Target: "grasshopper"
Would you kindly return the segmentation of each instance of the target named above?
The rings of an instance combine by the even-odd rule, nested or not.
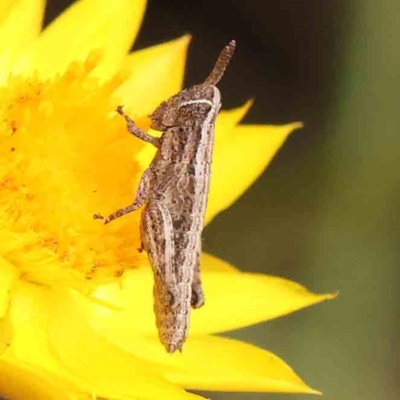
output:
[[[231,41],[221,52],[212,71],[203,83],[184,89],[161,104],[150,116],[152,128],[162,132],[161,138],[157,138],[138,128],[130,117],[125,114],[120,105],[116,111],[125,118],[128,131],[138,138],[153,145],[158,149],[150,165],[141,178],[134,202],[130,205],[116,211],[105,219],[105,224],[144,206],[141,217],[141,250],[146,250],[154,275],[154,307],[160,340],[169,354],[181,349],[188,335],[191,308],[199,308],[205,303],[201,280],[200,269],[201,239],[210,181],[210,168],[213,148],[215,121],[221,107],[221,95],[216,85],[222,77],[233,55],[236,45],[235,41]],[[104,218],[100,215],[96,214],[95,218]]]

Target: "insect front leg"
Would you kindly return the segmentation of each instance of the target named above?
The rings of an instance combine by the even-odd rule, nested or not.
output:
[[[106,224],[112,221],[138,209],[145,203],[148,198],[150,186],[151,174],[151,170],[147,169],[142,176],[139,185],[134,202],[130,205],[122,208],[116,211],[107,217],[104,222]],[[104,219],[99,213],[94,216],[97,219]]]
[[[203,306],[205,302],[205,299],[201,281],[200,260],[201,251],[200,248],[197,252],[197,260],[194,269],[192,287],[191,307],[195,309]]]
[[[129,116],[124,113],[122,106],[118,106],[117,110],[116,110],[119,114],[125,118],[127,125],[127,130],[136,137],[144,141],[152,144],[156,147],[158,148],[159,146],[159,139],[154,137],[150,135],[146,132],[140,129]]]

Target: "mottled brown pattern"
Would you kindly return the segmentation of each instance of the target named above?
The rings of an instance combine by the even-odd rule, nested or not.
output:
[[[161,138],[157,139],[140,130],[129,117],[124,114],[120,106],[117,111],[126,118],[128,131],[139,138],[156,146],[158,150],[151,164],[142,177],[134,203],[115,212],[106,219],[106,223],[144,206],[141,223],[142,248],[147,252],[154,274],[154,307],[160,340],[169,353],[181,350],[188,332],[191,307],[198,308],[204,304],[204,298],[201,282],[199,261],[201,250],[201,237],[209,187],[215,121],[221,106],[220,92],[215,86],[221,78],[233,54],[236,42],[232,41],[225,47],[217,61],[213,70],[204,83],[184,90],[161,104],[151,116],[152,128],[163,132]]]

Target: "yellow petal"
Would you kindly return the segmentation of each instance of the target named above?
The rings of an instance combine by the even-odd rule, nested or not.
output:
[[[205,306],[197,310],[193,310],[191,320],[190,335],[195,335],[220,332],[238,328],[279,317],[328,299],[335,296],[330,294],[315,294],[298,284],[281,278],[258,274],[241,273],[231,269],[227,266],[226,271],[212,271],[211,267],[204,264],[203,282],[206,299]],[[106,302],[118,305],[122,311],[106,313],[96,316],[98,326],[107,325],[118,331],[126,330],[128,336],[137,333],[156,335],[156,330],[152,294],[153,278],[150,269],[142,269],[131,273],[122,281],[122,289],[116,284],[103,285],[95,292],[95,296]],[[213,262],[213,257],[205,257],[204,262]]]
[[[0,358],[0,394],[1,398],[17,400],[44,400],[92,400],[96,399],[98,394],[90,390],[85,392],[83,389],[60,377],[48,371],[42,370],[36,366],[28,365],[12,356]],[[143,398],[130,395],[117,398],[120,400],[143,400]],[[188,393],[183,400],[200,400],[204,398]],[[174,400],[175,396],[170,398]]]
[[[83,60],[94,50],[102,50],[103,61],[96,71],[96,75],[106,78],[112,75],[116,72],[133,43],[141,24],[147,0],[83,0],[74,3],[58,18],[45,29],[35,50],[35,59],[41,72],[45,74],[52,75],[57,72],[63,72],[72,61]]]
[[[90,302],[80,296],[69,297],[70,304],[75,303],[74,309],[86,310],[88,324],[97,334],[124,351],[141,359],[152,362],[156,361],[158,366],[163,369],[174,369],[182,367],[181,358],[166,353],[158,338],[155,321],[152,292],[153,278],[150,270],[144,268],[127,275],[120,284],[114,283],[100,286],[92,295]]]
[[[136,112],[132,117],[151,114],[160,103],[181,90],[184,74],[185,62],[188,45],[190,41],[190,35],[186,35],[181,38],[132,53],[124,60],[121,70],[123,74],[129,71],[130,76],[117,91],[116,94],[121,97],[121,103],[125,105],[127,109]]]
[[[240,270],[239,270],[225,261],[206,253],[202,253],[201,258],[201,264],[200,262],[202,274],[203,273],[215,271],[220,272],[234,273],[235,272],[240,273]]]
[[[124,352],[107,340],[96,334],[88,324],[89,320],[85,308],[77,308],[68,293],[79,297],[79,294],[67,291],[62,294],[58,291],[56,295],[56,299],[49,325],[49,339],[51,343],[51,347],[64,366],[73,374],[83,378],[93,389],[96,393],[104,397],[118,398],[133,395],[143,399],[155,399],[166,398],[188,400],[195,396],[186,393],[183,389],[170,383],[161,376],[156,365]]]
[[[92,315],[90,324],[105,341],[101,346],[106,361],[110,350],[109,342],[121,348],[124,353],[146,358],[154,357],[154,361],[159,362],[160,373],[172,382],[187,388],[204,390],[294,392],[317,393],[304,384],[284,362],[272,354],[252,346],[237,341],[208,336],[196,336],[191,333],[182,353],[167,357],[155,333],[139,340],[138,328],[142,328],[142,320],[137,319],[138,315],[132,310],[130,318],[126,313],[124,321],[121,313],[119,318],[115,312],[98,312]],[[91,354],[92,344],[84,342],[78,347],[85,348],[86,354]],[[75,326],[80,326],[69,314],[64,317],[66,325],[71,320]],[[75,351],[64,344],[60,347],[67,352]],[[145,283],[139,273],[136,278],[143,287]],[[75,334],[81,338],[85,336],[81,329]],[[68,332],[65,326],[59,326],[60,332]],[[163,361],[163,356],[174,361],[168,362]],[[103,355],[98,354],[95,359],[102,359]],[[74,310],[82,310],[82,306],[78,308],[74,305]],[[123,288],[130,291],[133,287]],[[245,313],[247,308],[240,311]],[[212,362],[209,361],[212,353]],[[228,298],[227,303],[232,299]]]
[[[48,338],[47,333],[49,317],[50,292],[43,287],[33,284],[27,282],[19,281],[17,286],[14,292],[10,308],[10,317],[13,328],[13,337],[10,345],[9,350],[14,357],[22,361],[28,365],[32,365],[45,370],[52,371],[59,376],[68,376],[68,375],[53,356],[48,345]]]
[[[315,294],[298,284],[282,278],[259,274],[241,273],[208,272],[203,275],[203,283],[206,300],[205,306],[192,312],[191,335],[226,331],[243,327],[282,316],[336,296],[331,294]]]
[[[6,359],[0,357],[0,397],[15,400],[44,400],[42,399],[51,400],[90,400],[89,394],[85,397],[72,386],[68,384],[55,375],[49,373],[25,364],[19,360],[8,356]]]
[[[95,324],[101,325],[111,323],[117,329],[121,329],[125,326],[127,330],[134,334],[149,334],[156,335],[156,328],[153,307],[153,277],[150,268],[143,268],[128,272],[119,283],[112,283],[99,286],[93,294],[94,298],[106,303],[111,304],[120,310],[119,312],[108,312],[98,313],[93,317],[96,318]]]
[[[253,104],[253,100],[251,99],[241,106],[230,110],[225,110],[221,111],[217,118],[215,127],[216,131],[215,138],[215,146],[218,147],[223,148],[226,139],[230,138],[233,130],[239,123],[246,114]]]
[[[8,17],[11,7],[15,1],[16,0],[2,0],[0,3],[0,24]]]
[[[39,35],[41,28],[45,4],[45,0],[16,0],[11,7],[6,7],[9,2],[2,3],[0,7],[0,17],[2,17],[0,28],[0,41],[1,45],[0,54],[0,76],[3,81],[11,71],[16,72],[13,68],[14,63],[20,60],[25,50],[32,47]]]
[[[9,318],[2,317],[4,318],[0,318],[0,358],[3,353],[7,350],[11,342],[13,333],[13,329]]]
[[[168,379],[190,389],[202,390],[225,391],[270,392],[303,393],[319,394],[306,385],[294,372],[291,368],[275,355],[269,352],[248,344],[230,339],[208,336],[206,337],[190,337],[186,344],[182,356],[185,370],[166,373]]]
[[[70,300],[75,296],[80,296],[73,291],[54,288],[53,292],[29,283],[19,282],[11,307],[11,317],[14,329],[14,336],[7,353],[0,360],[8,359],[10,355],[22,365],[32,366],[37,370],[42,370],[45,375],[50,373],[79,387],[81,391],[95,393],[100,397],[106,397],[124,399],[153,399],[166,398],[188,400],[197,398],[165,380],[150,363],[130,356],[94,333],[88,325],[89,320],[84,307],[74,308],[77,303]],[[79,305],[85,304],[79,301]]]
[[[291,132],[303,126],[300,122],[280,126],[246,125],[236,127],[230,136],[220,143],[216,143],[213,158],[211,185],[208,206],[206,216],[206,221],[209,222],[216,215],[223,210],[227,208],[242,195],[245,190],[258,178]]]
[[[6,314],[8,310],[10,302],[11,297],[14,290],[15,285],[19,276],[19,272],[17,268],[2,257],[0,255],[0,269],[1,273],[0,286],[0,318],[3,318]]]

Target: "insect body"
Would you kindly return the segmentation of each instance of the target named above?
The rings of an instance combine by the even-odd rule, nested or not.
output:
[[[191,307],[198,308],[204,304],[204,298],[201,282],[199,261],[201,250],[201,237],[209,187],[215,121],[221,106],[220,92],[215,86],[221,78],[234,52],[235,42],[231,41],[222,51],[211,73],[202,84],[183,90],[160,105],[151,116],[152,128],[162,132],[162,137],[156,138],[139,129],[120,107],[116,110],[126,119],[128,131],[139,138],[156,146],[158,150],[149,168],[144,172],[133,204],[116,211],[105,220],[106,223],[144,206],[141,219],[141,235],[142,247],[147,253],[154,272],[154,307],[160,340],[169,354],[181,349],[187,336]]]

